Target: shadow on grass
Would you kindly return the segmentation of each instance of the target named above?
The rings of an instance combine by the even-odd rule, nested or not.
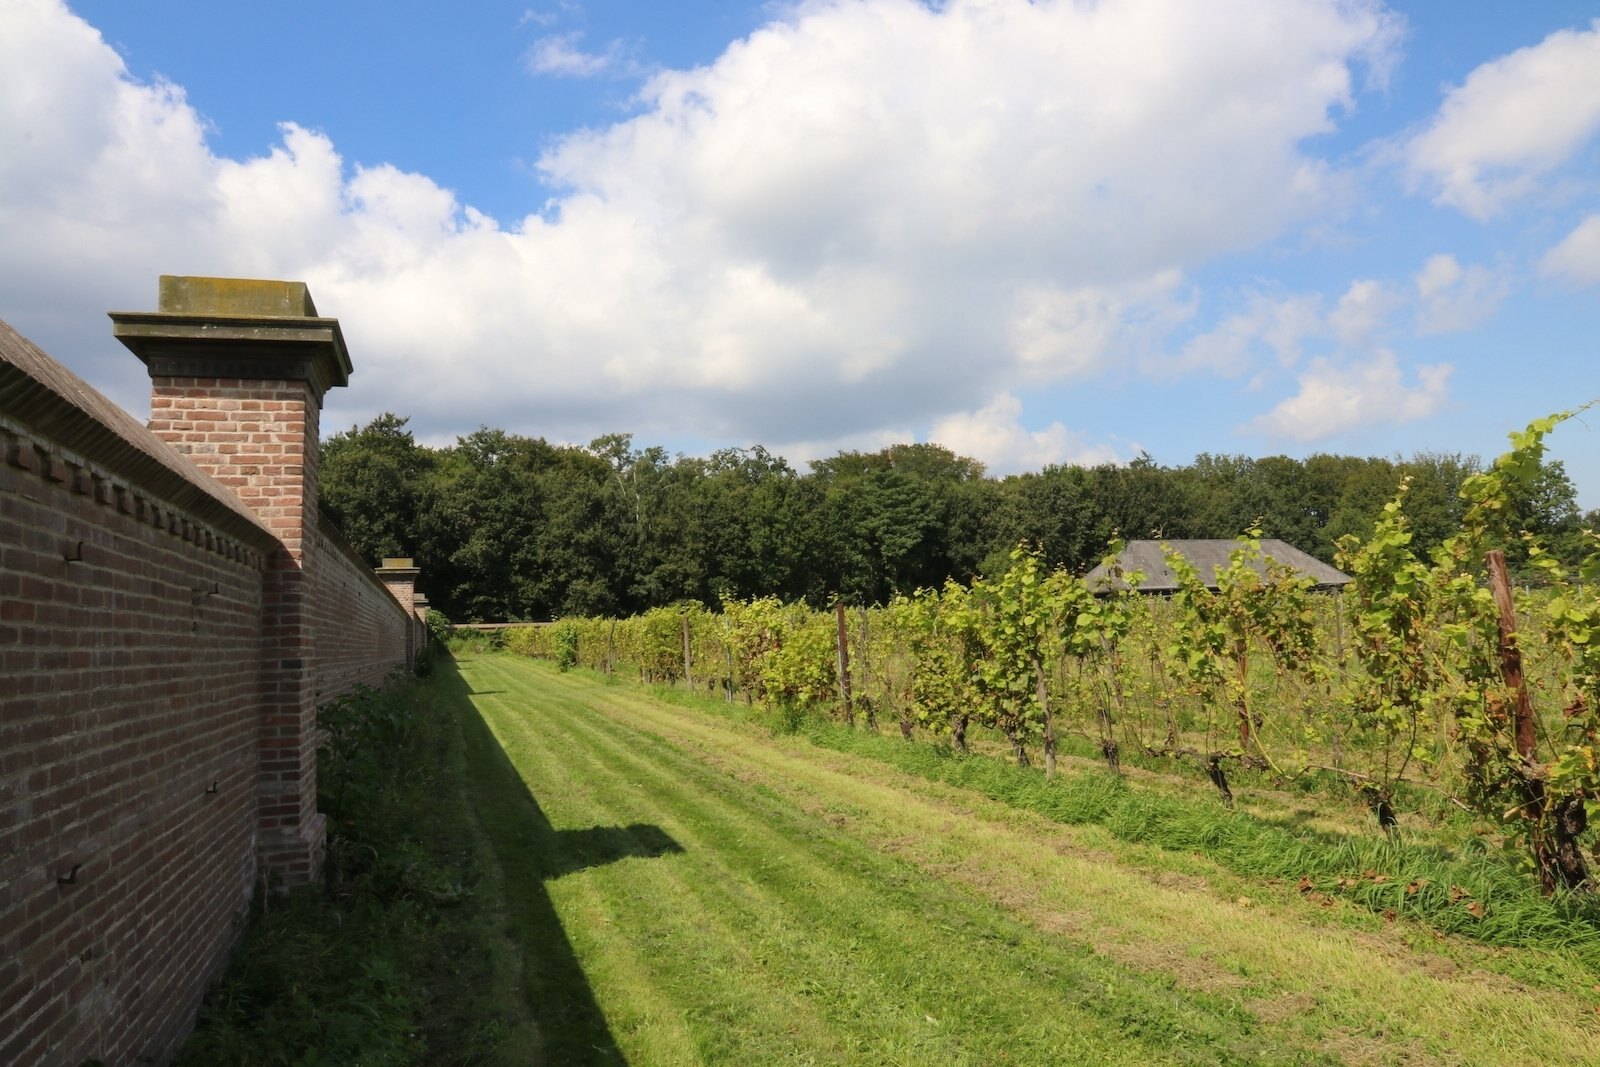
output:
[[[654,857],[684,851],[660,826],[644,825],[555,830],[472,702],[475,693],[460,676],[453,661],[443,667],[445,693],[462,731],[468,774],[468,798],[490,842],[503,877],[509,933],[523,960],[525,991],[544,1041],[544,1061],[551,1064],[626,1064],[569,941],[544,882],[628,857]]]
[[[556,844],[553,852],[543,858],[544,876],[549,879],[629,857],[651,858],[684,851],[681,845],[659,827],[647,824],[632,824],[625,827],[601,827],[556,831]]]

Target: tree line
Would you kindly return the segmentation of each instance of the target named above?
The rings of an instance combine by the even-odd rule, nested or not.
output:
[[[1046,467],[1042,471],[995,477],[978,462],[935,444],[898,444],[874,452],[842,451],[802,472],[759,445],[718,450],[707,457],[672,455],[659,446],[636,448],[629,434],[607,434],[584,446],[561,445],[485,427],[438,449],[417,443],[403,416],[387,413],[322,443],[320,504],[357,550],[373,561],[388,555],[415,557],[433,605],[455,621],[542,620],[560,616],[625,616],[687,599],[705,604],[768,595],[821,607],[840,597],[849,603],[884,604],[895,594],[1006,570],[1009,553],[1021,541],[1038,546],[1047,565],[1078,573],[1098,562],[1111,538],[1232,538],[1253,525],[1330,563],[1340,535],[1369,533],[1403,478],[1411,479],[1406,503],[1417,551],[1426,551],[1460,528],[1462,482],[1483,468],[1476,456],[1423,452],[1406,459],[1316,454],[1303,459],[1204,453],[1185,466],[1164,466],[1144,454],[1127,464]],[[1547,460],[1514,501],[1516,527],[1534,531],[1557,555],[1580,554],[1580,529],[1600,525],[1600,512],[1579,513],[1574,488],[1560,462]]]

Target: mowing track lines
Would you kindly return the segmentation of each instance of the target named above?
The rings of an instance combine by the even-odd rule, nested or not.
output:
[[[640,802],[661,803],[663,827],[684,841],[689,857],[706,856],[702,911],[741,911],[740,931],[782,958],[769,962],[822,999],[829,1014],[854,1035],[850,1044],[881,1062],[981,1062],[1006,1054],[1046,1062],[1077,1053],[1098,1062],[1243,1061],[1262,1058],[1246,1035],[1251,1025],[1235,1010],[1204,996],[1176,992],[1089,955],[1083,946],[1043,936],[966,893],[921,878],[913,866],[887,857],[692,756],[631,724],[577,709],[604,694],[596,686],[546,673],[536,681],[544,692],[518,709],[518,733],[537,734],[570,765],[562,774],[587,781],[596,791],[621,779],[649,786]],[[520,744],[503,718],[505,701],[494,701],[495,728],[520,764]],[[754,901],[748,892],[715,891],[737,883],[760,890]],[[1263,1055],[1304,1062],[1305,1050]],[[495,671],[498,688],[516,689],[509,676]],[[730,832],[741,836],[744,848],[724,843]],[[524,767],[537,789],[546,788],[539,775]],[[941,1015],[938,1031],[922,1024]]]
[[[523,985],[553,1063],[626,1063],[619,1050],[594,1043],[606,1039],[651,1047],[656,1063],[696,1063],[694,1037],[679,1020],[677,1006],[661,995],[637,959],[625,953],[598,954],[606,966],[594,979],[630,991],[627,1013],[609,1018],[609,1033],[592,1024],[583,991],[587,984],[581,971],[573,975],[560,966],[566,954],[550,946],[565,937],[575,955],[585,942],[621,938],[621,925],[605,912],[605,902],[597,898],[583,902],[588,908],[579,924],[559,915],[543,881],[543,857],[556,849],[556,831],[544,820],[525,817],[531,794],[526,791],[525,774],[507,756],[507,738],[495,732],[492,719],[473,706],[504,705],[486,693],[463,698],[457,710],[470,776],[462,785],[498,860],[508,915],[507,939],[516,944],[523,962]]]
[[[744,913],[737,927],[763,947],[762,960],[780,961],[788,982],[798,981],[838,1025],[881,1044],[884,1033],[899,1030],[905,1038],[892,1044],[907,1062],[960,1062],[963,1050],[940,1035],[967,1030],[985,1034],[1010,1003],[1029,994],[1013,968],[974,966],[969,957],[956,967],[950,962],[967,955],[968,936],[993,937],[995,932],[962,916],[945,915],[946,923],[963,923],[954,942],[948,930],[935,931],[933,939],[942,941],[930,958],[926,892],[919,886],[900,893],[884,886],[918,882],[915,871],[899,863],[886,883],[881,860],[855,842],[835,835],[786,806],[692,760],[653,737],[591,716],[562,724],[579,734],[580,750],[620,767],[671,811],[695,818],[705,828],[733,825],[740,836],[740,847],[722,859],[737,878],[710,877],[707,886],[742,890],[721,902]],[[920,950],[923,963],[912,976],[886,983],[884,976]],[[950,987],[964,977],[977,992],[959,1000],[960,1017],[951,1018]],[[870,902],[880,897],[879,906],[840,915],[840,901]],[[1104,1020],[1079,1018],[1071,1033],[1081,1041],[1086,1027],[1104,1026]],[[1021,951],[1017,930],[1003,933],[1003,951]],[[1001,1044],[1015,1054],[1023,1043],[1014,1033]],[[927,1018],[942,1014],[944,1030],[929,1030]],[[718,849],[714,836],[705,835],[699,848]],[[650,745],[650,759],[641,758],[640,745]],[[681,783],[693,779],[695,790],[685,791]]]
[[[684,853],[652,859],[626,859],[548,879],[548,890],[623,1049],[646,1050],[649,1062],[692,1062],[725,1060],[737,1050],[725,1047],[730,1040],[759,1045],[776,1062],[841,1062],[830,1031],[808,1004],[766,980],[735,931],[705,902],[705,873],[687,869],[695,847],[691,842]],[[586,754],[587,740],[572,733],[572,723],[585,709],[566,700],[523,707],[501,698],[479,702],[490,728],[556,827],[580,830],[649,818],[658,813],[631,801],[613,764]],[[684,844],[681,826],[670,824],[661,827]],[[493,674],[497,689],[514,688],[513,680]],[[667,1037],[668,1050],[654,1046],[659,1037]],[[548,847],[559,849],[559,828]]]
[[[710,764],[728,766],[737,760],[743,778],[759,767],[761,785],[815,811],[844,802],[866,814],[852,823],[852,832],[919,864],[927,873],[969,885],[1038,926],[1060,928],[1060,918],[1110,956],[1149,970],[1174,970],[1191,981],[1248,975],[1257,1011],[1305,1034],[1307,1021],[1281,1010],[1285,997],[1310,1002],[1331,1045],[1343,1055],[1397,1052],[1415,1041],[1415,1052],[1439,1062],[1597,1062],[1595,1022],[1581,1000],[1561,993],[1531,989],[1493,972],[1462,970],[1439,976],[1419,963],[1429,955],[1402,948],[1383,937],[1336,927],[1311,928],[1294,914],[1305,906],[1289,900],[1281,911],[1220,899],[1209,889],[1200,893],[1152,883],[1147,871],[1119,864],[1116,868],[1040,844],[1039,838],[1073,841],[1078,835],[1058,825],[952,787],[942,787],[854,756],[830,752],[826,761],[801,741],[783,746],[717,719],[640,695],[599,689],[592,703],[607,714],[654,731]],[[1187,942],[1184,955],[1161,950],[1178,930]],[[958,797],[968,815],[933,796]],[[1094,920],[1073,921],[1087,906]]]
[[[825,925],[813,920],[817,900],[846,897],[848,893],[809,894],[806,909],[799,906],[800,889],[837,881],[828,865],[835,857],[814,847],[807,863],[781,856],[788,837],[769,828],[766,822],[792,818],[782,807],[716,777],[724,795],[684,792],[678,782],[698,769],[680,761],[664,773],[607,737],[581,732],[569,706],[560,723],[528,715],[527,728],[535,728],[569,759],[584,762],[569,769],[574,775],[590,781],[618,766],[626,767],[628,781],[649,785],[648,796],[679,822],[669,824],[706,869],[695,881],[702,898],[701,915],[732,911],[740,916],[735,922],[716,921],[719,928],[732,927],[731,938],[747,937],[763,950],[761,963],[749,960],[745,973],[781,966],[791,984],[798,982],[815,997],[841,992],[852,996],[850,1007],[874,1009],[879,1017],[836,1022],[854,1021],[853,1033],[881,1034],[904,1028],[904,1014],[882,1014],[893,1003],[892,990],[874,988],[863,994],[848,953],[818,935]],[[923,1025],[909,1028],[905,1062],[960,1062],[960,1049],[942,1047],[942,1036]],[[708,829],[719,825],[738,835],[740,844],[722,859],[733,878],[712,862],[720,847]],[[690,924],[701,937],[706,919]],[[732,795],[745,802],[743,807],[729,800]]]

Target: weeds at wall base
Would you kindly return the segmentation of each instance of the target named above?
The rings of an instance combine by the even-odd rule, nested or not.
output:
[[[463,819],[470,819],[446,780],[452,751],[459,745],[448,715],[433,714],[427,681],[401,681],[382,691],[362,690],[322,708],[318,719],[328,738],[319,753],[319,806],[329,820],[323,882],[287,893],[257,892],[239,948],[202,1007],[197,1027],[175,1062],[183,1067],[221,1064],[300,1065],[323,1064],[405,1065],[489,1063],[501,1029],[480,1002],[487,978],[486,922],[475,893],[478,866]]]

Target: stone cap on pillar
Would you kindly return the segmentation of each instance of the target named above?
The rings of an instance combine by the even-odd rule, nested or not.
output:
[[[152,378],[177,377],[303,380],[310,385],[320,407],[326,389],[347,384],[352,368],[338,319],[319,317],[305,283],[294,282],[162,275],[158,312],[111,312],[114,336],[145,363]]]
[[[396,577],[395,578],[409,577],[413,578],[420,573],[420,569],[415,566],[412,558],[390,557],[384,557],[381,567],[375,568],[375,572],[382,578]]]

